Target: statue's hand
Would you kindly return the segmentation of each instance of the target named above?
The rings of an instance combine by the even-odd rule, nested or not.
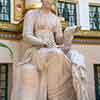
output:
[[[33,45],[33,47],[41,48],[45,47],[48,48],[48,47],[47,43],[40,43],[42,44]]]
[[[42,46],[47,48],[50,47],[46,44],[45,44]]]
[[[64,31],[65,33],[68,32],[72,33],[77,32],[80,30],[80,26],[73,26],[71,27],[66,27]]]
[[[57,48],[64,48],[64,44],[60,45],[56,45]]]

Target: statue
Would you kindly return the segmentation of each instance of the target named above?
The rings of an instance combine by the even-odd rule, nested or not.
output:
[[[73,84],[72,64],[71,60],[68,58],[67,53],[70,49],[66,49],[66,41],[64,44],[64,40],[60,22],[59,18],[50,11],[51,7],[52,3],[53,5],[54,0],[42,0],[43,5],[41,9],[32,10],[28,11],[24,18],[23,37],[23,39],[24,45],[22,45],[20,52],[24,46],[28,44],[28,46],[25,46],[24,51],[25,52],[24,56],[20,56],[21,60],[20,62],[16,62],[13,72],[13,87],[11,96],[11,100],[68,100],[78,100],[77,97],[77,90],[73,89],[75,88]],[[65,33],[72,32],[72,33],[76,31],[76,27],[66,29]],[[60,45],[63,44],[65,45]]]

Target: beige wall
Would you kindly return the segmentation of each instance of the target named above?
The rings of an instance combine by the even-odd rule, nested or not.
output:
[[[100,3],[100,0],[89,0],[89,2],[96,3]]]
[[[87,2],[96,3],[100,3],[100,0],[87,0]],[[62,1],[73,2],[77,2],[82,0],[59,0]]]

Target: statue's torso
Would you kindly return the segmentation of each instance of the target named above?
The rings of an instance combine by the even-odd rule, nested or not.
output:
[[[31,16],[32,16],[30,20],[33,22],[33,36],[35,36],[39,39],[45,42],[50,46],[48,47],[55,47],[56,43],[55,41],[54,34],[55,29],[57,22],[56,24],[57,17],[53,14],[50,12],[47,14],[45,14],[39,10],[32,10],[30,14],[28,15]],[[20,57],[21,58],[22,58],[24,54],[27,49],[32,47],[31,44],[30,44],[26,42],[25,44],[25,41],[21,41],[20,45],[22,46],[19,46],[23,49],[19,52],[21,52]]]
[[[52,12],[47,13],[49,14],[44,14],[41,10],[37,10],[33,13],[34,15],[34,20],[35,18],[34,23],[34,28],[35,32],[39,32],[39,29],[41,31],[45,30],[47,33],[47,31],[50,32],[54,32],[55,30],[56,25],[57,23],[56,24],[57,18],[53,13],[52,15]]]
[[[41,40],[45,42],[50,46],[48,47],[54,47],[56,45],[54,35],[56,24],[57,17],[50,12],[48,14],[44,14],[41,10],[37,10],[33,13],[35,13],[34,16],[35,22],[34,20],[34,25],[33,29],[35,33],[35,36]]]

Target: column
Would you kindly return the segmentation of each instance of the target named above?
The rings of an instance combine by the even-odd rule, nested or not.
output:
[[[81,30],[89,30],[90,29],[89,18],[89,4],[88,0],[80,0],[79,3],[79,10],[80,22]]]

